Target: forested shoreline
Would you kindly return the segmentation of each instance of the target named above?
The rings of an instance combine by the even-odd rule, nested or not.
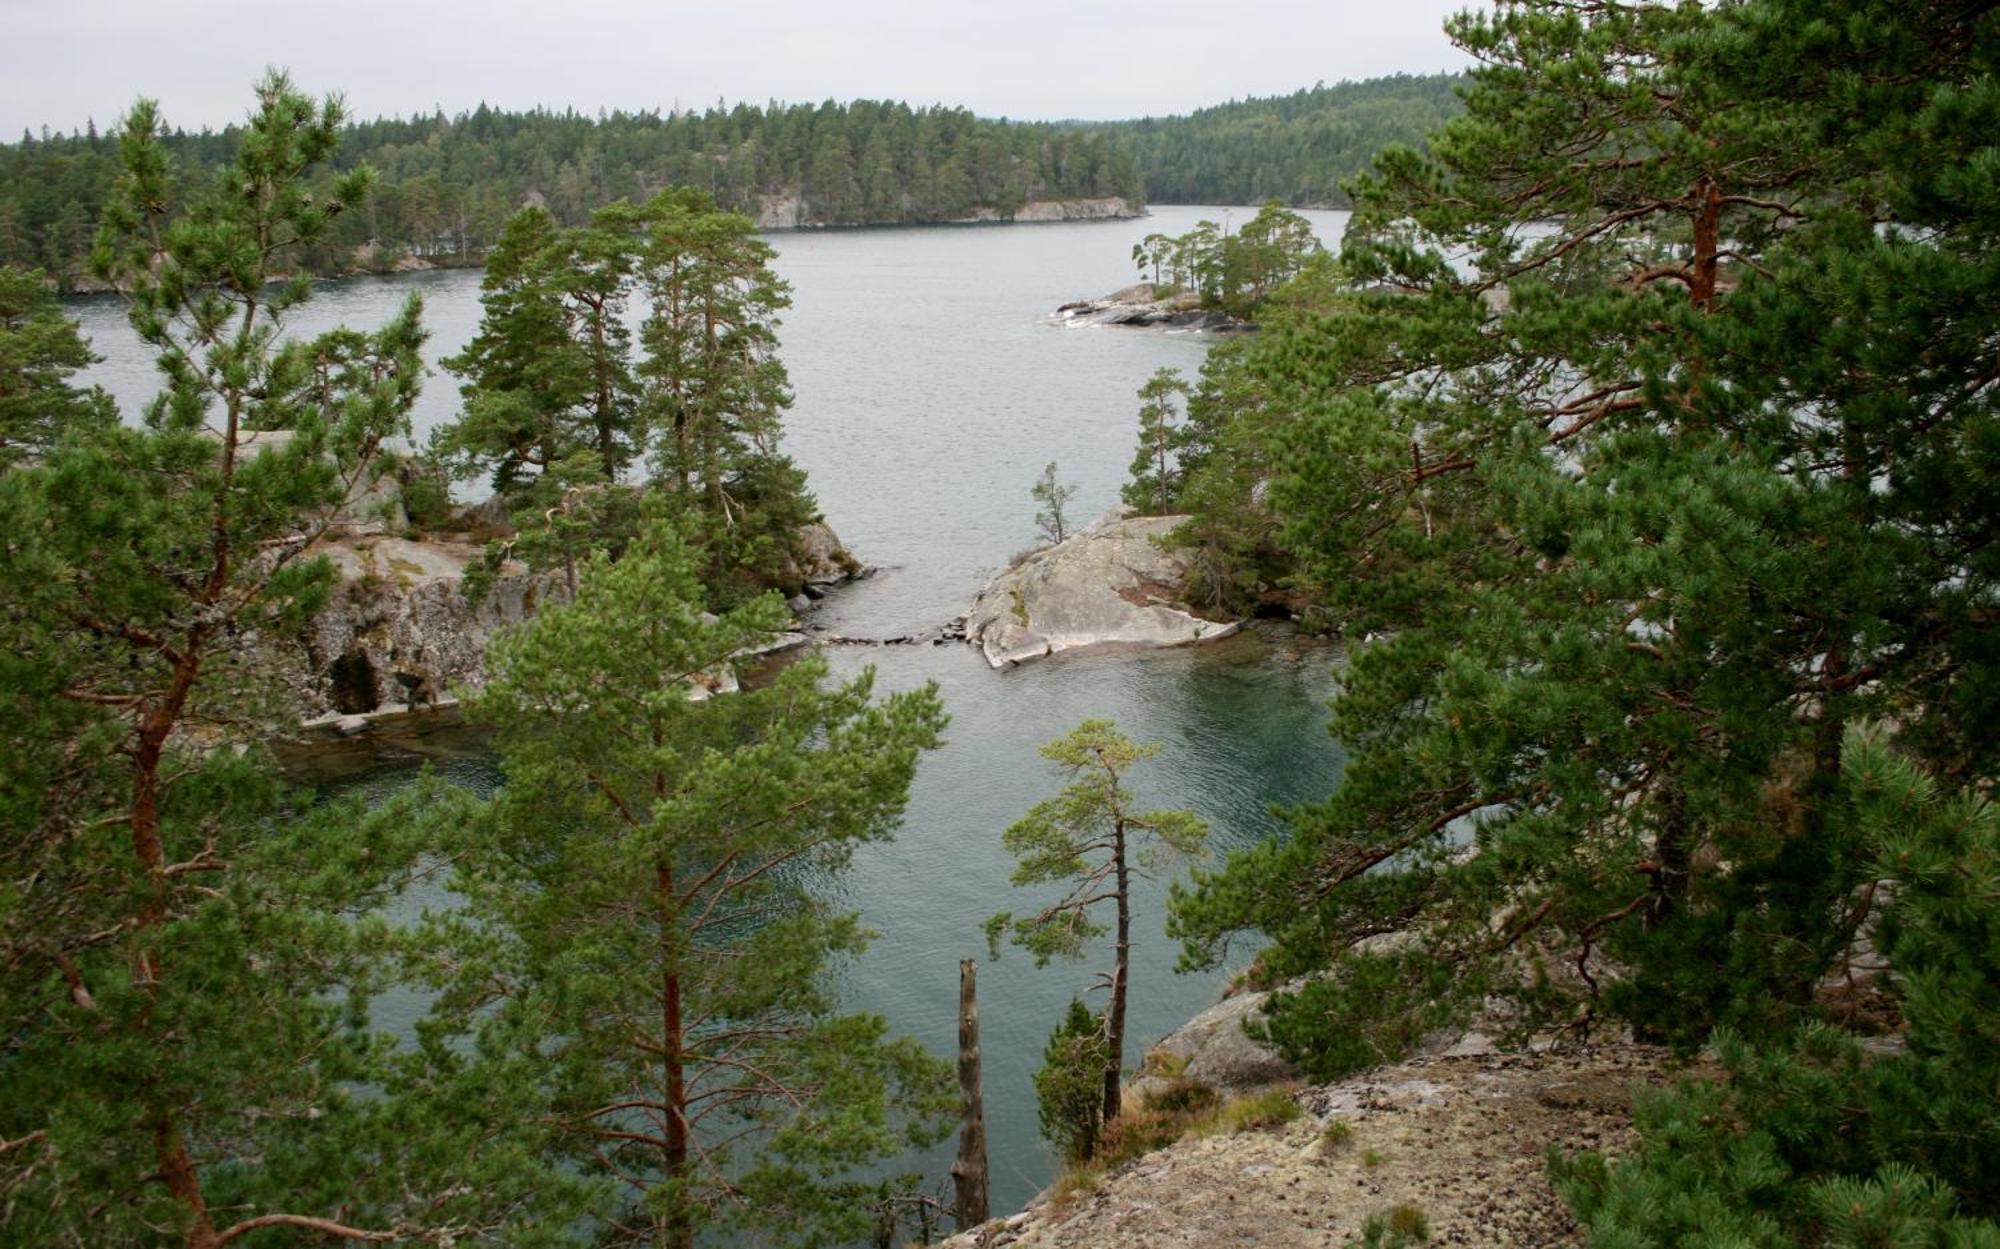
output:
[[[1508,0],[1445,24],[1477,69],[1449,121],[1372,154],[1337,254],[1277,202],[1239,229],[1143,238],[1130,256],[1156,287],[1256,318],[1259,328],[1143,384],[1125,502],[1163,528],[1185,575],[1137,590],[1135,608],[1177,593],[1234,617],[1277,609],[1341,645],[1325,788],[1210,864],[1206,817],[1148,803],[1127,781],[1157,751],[1094,713],[1040,750],[1061,788],[1018,815],[975,785],[950,795],[998,836],[1023,902],[986,920],[990,956],[1102,960],[1092,988],[1054,1020],[1033,1086],[1043,1134],[1064,1156],[1050,1216],[1175,1140],[1315,1123],[1308,1159],[1393,1169],[1434,1142],[1380,1139],[1358,1112],[1288,1083],[1244,1095],[1159,1051],[1130,1063],[1127,1005],[1159,982],[1131,957],[1133,881],[1159,880],[1181,970],[1224,973],[1265,997],[1237,1026],[1306,1081],[1335,1082],[1480,1030],[1494,1059],[1647,1047],[1672,1079],[1631,1094],[1617,1129],[1536,1154],[1561,1234],[1501,1240],[1489,1167],[1458,1167],[1487,1240],[1461,1240],[1364,1179],[1323,1206],[1284,1192],[1268,1244],[1333,1243],[1331,1214],[1355,1215],[1349,1249],[1580,1241],[1599,1249],[2000,1249],[2000,515],[2000,8],[1932,0]],[[464,405],[397,478],[406,515],[449,510],[448,480],[491,479],[513,525],[488,553],[560,585],[494,643],[465,714],[490,731],[501,783],[490,795],[427,780],[374,807],[290,790],[267,747],[296,717],[267,662],[336,589],[323,541],[411,423],[426,370],[423,291],[379,323],[287,336],[315,260],[350,256],[379,178],[336,96],[314,99],[273,70],[229,159],[203,167],[142,99],[111,143],[119,171],[89,248],[92,275],[123,294],[162,387],[137,423],[76,378],[91,354],[60,302],[29,269],[0,268],[0,1241],[216,1249],[324,1242],[668,1249],[739,1243],[811,1248],[931,1237],[944,1206],[904,1164],[952,1128],[947,1063],[837,984],[873,934],[846,883],[861,851],[892,839],[950,722],[941,681],[891,690],[810,650],[758,682],[738,671],[794,622],[767,575],[816,504],[781,441],[792,392],[777,333],[791,291],[736,201],[796,174],[825,210],[902,212],[827,139],[789,148],[750,128],[677,150],[696,184],[593,202],[612,164],[517,208],[501,196],[475,337],[445,361]],[[924,204],[1133,189],[1113,127],[1007,128],[933,110],[1000,180]],[[1051,1242],[987,1220],[978,1013],[962,963],[957,1225]],[[949,517],[916,449],[869,459],[871,481]],[[1285,179],[1223,108],[1202,123],[1245,160],[1187,176]],[[1074,491],[1052,460],[1026,493],[1056,547]],[[1206,1204],[1277,1186],[1274,1167],[1229,1167]],[[392,1035],[369,1004],[393,992],[421,996],[422,1016]],[[908,398],[949,434],[973,424],[914,385]],[[894,172],[896,146],[878,130],[847,156]],[[1550,1081],[1537,1103],[1605,1103],[1603,1090]],[[399,918],[393,901],[429,884],[455,901]],[[1208,753],[1221,734],[1189,728],[1173,745]],[[953,370],[884,332],[878,349]]]
[[[715,107],[704,112],[658,113],[507,112],[482,106],[468,113],[354,122],[343,128],[339,154],[322,178],[367,164],[378,172],[378,189],[354,215],[337,220],[296,262],[318,274],[478,262],[495,244],[509,215],[525,205],[545,208],[560,225],[582,225],[596,209],[620,199],[642,201],[669,186],[694,188],[765,226],[922,224],[1012,217],[1031,202],[1120,198],[1126,201],[1344,203],[1337,185],[1387,142],[1413,142],[1455,109],[1454,77],[1388,78],[1237,102],[1179,117],[1100,124],[1035,123],[982,119],[963,109],[881,102]],[[64,293],[93,287],[87,273],[91,239],[120,163],[116,141],[93,124],[80,133],[29,135],[0,148],[0,263],[42,269]],[[161,142],[181,180],[208,178],[231,158],[242,130],[234,126],[218,131],[165,130]]]

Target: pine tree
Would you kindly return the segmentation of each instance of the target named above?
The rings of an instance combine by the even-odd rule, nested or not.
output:
[[[1869,852],[1880,915],[1863,917],[1897,972],[1894,992],[1903,1018],[1903,1048],[1877,1054],[1822,1022],[1807,1025],[1783,1043],[1759,1045],[1726,1031],[1716,1038],[1728,1081],[1693,1081],[1642,1095],[1636,1109],[1641,1147],[1614,1164],[1595,1154],[1551,1159],[1557,1186],[1576,1208],[1595,1245],[1729,1242],[1761,1246],[1990,1245],[2000,1238],[2000,1116],[1991,1093],[2000,1071],[2000,969],[1991,955],[2000,936],[2000,811],[1977,793],[1947,789],[1896,751],[1881,730],[1857,726],[1848,733],[1842,762],[1853,819]]]
[[[1124,776],[1136,764],[1159,754],[1159,746],[1134,744],[1106,720],[1086,720],[1068,735],[1045,744],[1040,751],[1071,782],[1058,796],[1041,802],[1003,833],[1003,844],[1019,861],[1011,880],[1018,886],[1065,883],[1063,894],[1030,917],[1001,912],[987,921],[988,938],[996,954],[1003,935],[1031,953],[1041,967],[1055,957],[1083,958],[1087,942],[1109,931],[1092,914],[1102,904],[1111,903],[1116,915],[1112,970],[1099,977],[1110,998],[1103,1019],[1104,1063],[1100,1078],[1101,1122],[1108,1123],[1119,1114],[1131,944],[1131,890],[1134,877],[1147,879],[1162,866],[1202,854],[1209,828],[1199,817],[1186,810],[1134,810],[1135,798],[1124,786]]]
[[[939,1135],[953,1100],[946,1068],[912,1041],[890,1038],[880,1016],[839,1012],[827,971],[864,947],[866,930],[825,896],[857,848],[893,833],[920,753],[936,745],[945,720],[934,688],[874,699],[871,673],[828,687],[824,660],[807,655],[759,686],[711,699],[697,698],[785,624],[783,605],[768,595],[717,618],[703,613],[695,552],[674,524],[653,524],[615,564],[600,554],[583,569],[578,596],[495,643],[473,717],[491,726],[508,783],[483,814],[460,825],[456,884],[466,908],[438,921],[437,946],[466,952],[442,959],[447,1007],[474,1052],[506,1057],[510,1113],[543,1127],[550,1164],[600,1181],[613,1195],[595,1210],[601,1244],[688,1246],[707,1230],[789,1244],[834,1243],[866,1234],[872,1214],[848,1173]],[[449,1068],[463,1048],[440,1039],[433,1054]]]
[[[1185,429],[1175,400],[1185,402],[1189,388],[1176,369],[1160,368],[1138,392],[1140,399],[1138,449],[1129,471],[1132,477],[1123,489],[1124,502],[1143,513],[1156,516],[1169,514],[1175,507],[1182,477],[1178,454],[1185,440]]]
[[[1068,537],[1069,530],[1065,507],[1078,491],[1074,485],[1059,484],[1057,463],[1051,460],[1045,467],[1044,474],[1030,487],[1031,498],[1041,507],[1035,514],[1035,521],[1045,541],[1052,544],[1060,544]]]
[[[1046,1042],[1042,1064],[1033,1077],[1041,1133],[1067,1163],[1085,1163],[1095,1154],[1103,1120],[1103,1073],[1108,1061],[1104,1018],[1090,1011],[1080,999],[1074,999]]]
[[[0,794],[0,1020],[7,1060],[0,1064],[0,1218],[14,1243],[218,1247],[274,1229],[378,1240],[474,1234],[507,1222],[491,1196],[514,1185],[502,1131],[450,1122],[395,1094],[391,1047],[361,1026],[368,996],[388,975],[389,935],[377,913],[424,851],[407,809],[303,811],[277,781],[262,743],[290,715],[258,661],[326,598],[332,569],[310,549],[384,439],[404,430],[422,373],[418,302],[375,332],[340,331],[278,345],[285,316],[311,293],[308,282],[270,283],[293,247],[309,245],[368,188],[366,168],[341,176],[329,196],[307,192],[309,171],[331,158],[342,115],[337,100],[316,104],[275,73],[264,80],[234,166],[185,206],[173,198],[156,106],[142,100],[118,132],[126,172],[98,242],[97,271],[127,292],[136,331],[155,351],[167,385],[139,428],[95,422],[66,430],[37,464],[0,475],[0,587],[0,692],[5,778]]]
[[[44,455],[65,436],[116,420],[115,407],[101,389],[79,390],[69,382],[74,373],[96,361],[75,322],[64,316],[38,272],[0,265],[0,472],[24,459]]]
[[[631,262],[630,224],[624,209],[613,205],[595,227],[563,229],[541,208],[525,208],[509,220],[483,277],[481,329],[463,351],[443,363],[464,380],[465,415],[445,429],[440,446],[462,472],[488,471],[502,492],[518,492],[581,451],[593,451],[605,479],[613,481],[633,453],[637,438],[628,336],[622,321]]]
[[[1295,817],[1295,836],[1247,851],[1176,899],[1174,928],[1201,962],[1244,927],[1271,935],[1264,972],[1316,982],[1275,999],[1273,1026],[1302,1057],[1368,1054],[1367,1037],[1411,1037],[1424,1012],[1496,992],[1517,998],[1530,1021],[1585,1028],[1608,1013],[1690,1046],[1721,1022],[1761,1036],[1812,1015],[1814,987],[1838,958],[1863,859],[1835,817],[1841,726],[1894,707],[1931,763],[1980,775],[1990,766],[1991,691],[1981,671],[1988,627],[1971,608],[1993,585],[1979,529],[1994,395],[1975,342],[1990,341],[1991,231],[1968,188],[1991,176],[1977,152],[1987,72],[1975,17],[1938,5],[1824,24],[1803,7],[1529,3],[1454,21],[1452,34],[1481,60],[1465,109],[1422,153],[1391,150],[1354,190],[1358,210],[1337,269],[1311,274],[1228,369],[1245,371],[1276,467],[1268,496],[1315,612],[1353,641],[1333,728],[1351,753],[1336,794]],[[1410,931],[1413,945],[1395,955],[1361,945],[1390,928]]]

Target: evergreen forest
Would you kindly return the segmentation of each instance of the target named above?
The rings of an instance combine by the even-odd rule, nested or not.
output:
[[[543,207],[562,225],[577,225],[615,199],[643,201],[669,186],[704,190],[726,209],[791,225],[883,225],[1010,217],[1027,202],[1120,196],[1131,202],[1343,204],[1338,181],[1362,169],[1372,151],[1391,142],[1413,142],[1455,107],[1454,79],[1397,77],[1236,103],[1178,118],[1101,125],[1026,123],[981,119],[962,109],[870,101],[724,106],[674,113],[505,112],[481,106],[466,114],[345,122],[338,150],[321,178],[366,164],[378,173],[376,190],[354,215],[331,223],[321,238],[291,259],[318,273],[389,269],[410,256],[429,263],[475,263],[497,244],[506,219],[521,206]],[[0,149],[0,263],[43,269],[64,291],[89,286],[89,243],[120,166],[116,143],[93,124],[80,133],[27,134]],[[230,160],[243,128],[191,132],[163,126],[161,143],[185,178],[206,178]]]
[[[1442,1032],[1477,1025],[1511,1050],[1646,1047],[1675,1074],[1634,1096],[1629,1134],[1542,1162],[1578,1238],[1596,1249],[2000,1249],[2000,185],[2000,6],[1954,0],[1506,0],[1447,22],[1471,75],[1379,80],[1120,126],[1023,126],[875,103],[621,118],[498,113],[366,124],[272,71],[239,130],[189,136],[143,99],[107,135],[31,138],[1,153],[0,531],[0,1243],[71,1247],[896,1245],[940,1230],[932,1177],[897,1170],[966,1117],[942,1058],[841,996],[837,972],[874,939],[846,890],[859,855],[890,840],[951,720],[936,683],[891,692],[811,648],[752,677],[751,662],[794,624],[778,586],[816,503],[781,440],[792,397],[779,337],[790,296],[746,207],[793,193],[815,221],[936,221],[1049,196],[1271,197],[1243,232],[1146,239],[1132,263],[1258,323],[1143,386],[1126,505],[1170,518],[1188,598],[1224,617],[1282,616],[1331,641],[1341,776],[1272,835],[1208,861],[1209,821],[1141,798],[1163,749],[1094,716],[1040,749],[1060,787],[1025,811],[982,811],[1030,898],[985,927],[1038,965],[1102,954],[1101,1008],[1077,998],[1053,1025],[1034,1084],[1041,1128],[1082,1190],[1184,1131],[1268,1130],[1310,1113],[1290,1086],[1229,1102],[1191,1078],[1128,1097],[1135,878],[1172,880],[1165,923],[1185,971],[1230,969],[1269,997],[1246,1031],[1317,1084],[1406,1058]],[[324,549],[357,490],[386,472],[410,515],[454,513],[446,483],[484,478],[514,522],[487,560],[541,577],[539,606],[496,635],[463,710],[486,733],[502,782],[485,797],[429,778],[377,804],[297,787],[271,753],[299,718],[274,667],[340,580]],[[445,366],[464,402],[430,445],[398,458],[425,370],[419,293],[378,324],[289,336],[316,269],[367,244],[484,259],[478,332]],[[52,289],[88,281],[120,292],[161,388],[130,420],[75,376],[93,357]],[[1321,248],[1285,204],[1334,201],[1354,207],[1342,246]],[[1053,543],[1071,535],[1054,461],[1030,491]],[[1431,1234],[1416,1210],[1349,1243],[1413,1249]],[[403,1036],[377,1027],[370,1005],[395,992],[422,1005]],[[453,905],[392,917],[413,889],[446,890]],[[959,1070],[977,1095],[976,1018]]]

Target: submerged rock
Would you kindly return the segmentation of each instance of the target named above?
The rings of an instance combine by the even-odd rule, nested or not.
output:
[[[1155,541],[1177,527],[1186,517],[1139,517],[1120,507],[1053,547],[1037,552],[993,580],[974,601],[965,618],[965,639],[980,646],[989,664],[997,669],[1055,653],[1105,646],[1168,647],[1224,638],[1238,631],[1238,622],[1209,620],[1195,614],[1180,601],[1187,568],[1181,555],[1165,550]]]

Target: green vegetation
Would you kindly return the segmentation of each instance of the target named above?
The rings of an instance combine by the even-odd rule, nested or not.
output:
[[[1196,516],[1178,537],[1207,593],[1242,606],[1274,595],[1348,642],[1333,730],[1349,754],[1337,792],[1292,816],[1293,831],[1177,888],[1169,923],[1192,965],[1214,965],[1237,933],[1268,939],[1256,970],[1273,994],[1265,1036],[1319,1078],[1398,1056],[1431,1029],[1503,1000],[1520,1028],[1581,1036],[1612,1025],[1689,1051],[1718,1037],[1732,1078],[1648,1100],[1638,1157],[1558,1168],[1600,1245],[1984,1243],[2000,1210],[1990,1089],[1991,1005],[1992,862],[1983,789],[1995,771],[1994,560],[1986,540],[2000,418],[1991,360],[2000,337],[1993,15],[1950,6],[1757,0],[1725,6],[1523,0],[1448,27],[1477,61],[1462,115],[1349,184],[1357,211],[1339,258],[1310,265],[1263,304],[1259,338],[1216,351],[1191,395],[1177,506]],[[1857,997],[1846,980],[1859,941],[1887,953],[1896,974]],[[1906,1051],[1884,1058],[1840,1031],[1900,1028]]]
[[[1133,259],[1142,276],[1151,272],[1154,282],[1197,293],[1203,304],[1244,317],[1251,316],[1281,285],[1299,273],[1323,249],[1305,219],[1273,199],[1234,233],[1205,219],[1187,234],[1175,237],[1152,233],[1133,248]]]
[[[379,448],[408,430],[424,334],[415,297],[385,326],[287,339],[283,330],[312,283],[273,281],[366,201],[367,169],[324,180],[344,119],[272,75],[234,164],[180,201],[152,104],[136,106],[117,136],[125,170],[94,249],[95,272],[129,292],[134,328],[156,354],[166,389],[133,427],[68,380],[85,353],[35,282],[0,270],[6,463],[0,466],[0,828],[0,1221],[7,1243],[218,1247],[297,1238],[371,1242],[690,1245],[700,1228],[757,1230],[773,1243],[828,1243],[876,1233],[911,1183],[853,1170],[931,1139],[950,1102],[941,1064],[870,1016],[837,1013],[825,973],[865,941],[857,917],[811,899],[805,882],[839,874],[854,846],[892,833],[916,766],[945,721],[933,689],[875,699],[869,675],[831,686],[817,658],[793,664],[760,689],[704,704],[693,699],[785,620],[771,595],[727,607],[702,582],[716,545],[702,506],[607,487],[602,454],[631,454],[624,394],[533,406],[573,364],[597,379],[589,305],[612,288],[571,280],[620,262],[531,218],[478,380],[575,445],[532,470],[563,491],[546,540],[566,555],[576,593],[492,648],[492,680],[473,708],[495,730],[509,783],[491,803],[430,782],[380,807],[313,801],[282,786],[266,744],[297,721],[273,663],[333,589],[334,568],[310,551],[357,484],[379,469],[437,487],[436,463],[391,465]],[[692,195],[654,204],[638,266],[670,227],[735,239],[743,229]],[[390,925],[383,910],[415,881],[445,870],[463,906],[417,927]],[[370,1001],[391,988],[434,992],[431,1011],[401,1040],[369,1027]],[[597,503],[629,503],[615,563]],[[559,321],[568,344],[500,357]],[[689,420],[762,419],[714,398]],[[687,478],[707,490],[720,452]],[[736,369],[761,363],[740,341]]]
[[[1068,1011],[1052,1032],[1045,1047],[1043,1063],[1033,1077],[1041,1132],[1066,1164],[1085,1164],[1095,1155],[1102,1126],[1103,1071],[1108,1061],[1103,1019],[1074,998]]]
[[[621,199],[642,202],[669,185],[707,192],[722,208],[754,216],[795,200],[801,224],[892,224],[952,221],[988,212],[1005,219],[1032,200],[1122,196],[1133,202],[1241,204],[1274,199],[1297,206],[1344,206],[1342,184],[1386,145],[1413,142],[1458,111],[1457,77],[1401,75],[1225,104],[1180,117],[1080,126],[985,120],[959,109],[862,100],[814,105],[731,106],[676,113],[505,112],[482,106],[468,113],[344,123],[323,178],[366,165],[380,172],[376,193],[292,254],[288,262],[321,273],[388,269],[407,257],[434,263],[473,263],[499,244],[511,215],[524,205],[543,208],[562,226],[583,226],[599,208]],[[66,292],[87,282],[91,235],[120,167],[115,138],[91,128],[78,134],[28,134],[0,148],[0,264],[42,269]],[[191,132],[161,127],[168,182],[184,190],[210,177],[230,162],[243,128]]]
[[[321,196],[339,173],[367,165],[380,172],[377,192],[293,253],[288,262],[322,273],[389,267],[404,256],[440,262],[472,262],[499,243],[511,216],[522,206],[542,207],[562,226],[583,226],[597,210],[620,199],[644,202],[663,186],[703,191],[726,209],[758,216],[767,198],[796,200],[802,224],[890,224],[948,221],[990,212],[1004,219],[1034,200],[1118,196],[1142,203],[1139,178],[1117,142],[1093,131],[980,119],[961,109],[862,100],[844,104],[749,106],[676,113],[509,113],[482,106],[470,113],[342,124],[338,149],[309,189]],[[120,167],[116,141],[93,130],[84,134],[24,136],[0,149],[0,263],[42,268],[68,291],[84,280],[92,230]],[[205,181],[227,165],[243,134],[240,127],[194,133],[164,128],[159,133],[166,182],[178,190]]]
[[[0,472],[24,459],[40,457],[82,428],[116,421],[115,407],[101,390],[78,391],[68,379],[95,360],[74,323],[65,316],[37,272],[17,267],[0,266]]]
[[[1197,110],[1187,115],[1111,123],[1090,127],[1130,156],[1150,201],[1173,204],[1254,204],[1276,199],[1296,207],[1347,207],[1346,180],[1366,170],[1378,151],[1393,145],[1419,145],[1428,133],[1461,111],[1457,93],[1465,81],[1455,75],[1394,75],[1376,79],[1317,86],[1285,96],[1246,99]]]
[[[1126,504],[1147,515],[1167,515],[1171,510],[1179,493],[1183,472],[1180,458],[1189,434],[1180,405],[1187,399],[1188,387],[1178,370],[1162,367],[1140,389],[1138,449],[1130,469],[1131,479],[1121,491]]]
[[[1429,1220],[1422,1210],[1408,1203],[1398,1203],[1384,1212],[1369,1215],[1364,1221],[1360,1237],[1348,1243],[1356,1249],[1411,1249],[1430,1240]]]
[[[1641,1148],[1617,1165],[1594,1155],[1551,1159],[1552,1173],[1598,1244],[1672,1243],[1694,1233],[1767,1249],[1825,1245],[1985,1245],[2000,1243],[1994,1176],[2000,1164],[2000,1116],[1991,1093],[2000,1075],[2000,968],[1993,955],[2000,932],[2000,809],[1970,794],[1948,791],[1888,747],[1883,733],[1851,729],[1842,765],[1878,892],[1888,899],[1876,927],[1881,949],[1907,984],[1901,999],[1903,1047],[1879,1056],[1824,1021],[1807,1021],[1792,1035],[1763,1044],[1729,1031],[1717,1037],[1727,1081],[1691,1083],[1642,1095],[1635,1109]]]
[[[1101,1093],[1101,1120],[1107,1129],[1119,1117],[1131,943],[1131,884],[1167,863],[1202,853],[1208,830],[1202,819],[1185,810],[1138,811],[1123,779],[1134,765],[1158,754],[1159,746],[1134,744],[1106,720],[1088,720],[1067,735],[1044,745],[1041,752],[1071,782],[1055,797],[1042,802],[1004,832],[1003,844],[1019,861],[1011,881],[1018,886],[1061,884],[1064,893],[1031,916],[995,915],[987,923],[988,938],[996,957],[1003,935],[1031,953],[1040,967],[1056,957],[1083,958],[1087,942],[1107,933],[1106,926],[1092,917],[1102,903],[1111,903],[1116,915],[1112,970],[1098,978],[1110,997],[1102,1022],[1103,1058],[1098,1077]]]
[[[452,811],[439,840],[465,907],[434,922],[423,942],[446,990],[425,1038],[437,1081],[466,1080],[467,1051],[508,1072],[488,1112],[536,1126],[539,1157],[553,1174],[594,1178],[614,1194],[593,1208],[607,1228],[596,1244],[688,1246],[706,1228],[797,1243],[842,1243],[866,1234],[875,1216],[849,1169],[938,1139],[952,1101],[945,1066],[913,1041],[891,1039],[880,1016],[838,1013],[824,973],[833,960],[858,954],[867,939],[856,915],[828,905],[806,885],[838,878],[857,847],[894,832],[921,752],[937,746],[945,718],[934,687],[874,700],[871,672],[829,688],[825,660],[808,655],[755,688],[701,703],[691,693],[786,625],[785,608],[772,594],[716,618],[703,615],[696,551],[673,525],[654,523],[614,563],[600,554],[583,570],[580,593],[495,643],[472,716],[493,726],[507,785],[471,816]]]
[[[235,164],[182,206],[165,183],[156,111],[142,102],[121,128],[124,173],[96,249],[99,272],[129,285],[134,326],[160,359],[166,387],[138,428],[102,420],[61,421],[35,463],[0,473],[0,655],[0,826],[0,1184],[8,1243],[215,1246],[277,1227],[382,1238],[458,1228],[467,1237],[519,1227],[506,1200],[521,1179],[511,1124],[456,1117],[404,1078],[395,1049],[360,1026],[368,999],[394,976],[396,947],[379,911],[418,867],[424,849],[409,803],[305,809],[276,780],[264,743],[284,713],[252,641],[286,632],[325,600],[333,570],[303,552],[386,437],[404,430],[420,375],[418,303],[372,332],[340,330],[275,346],[276,331],[309,289],[266,284],[288,244],[308,245],[366,192],[365,174],[344,176],[330,195],[306,197],[311,171],[331,155],[342,117],[273,76],[259,86],[257,114]],[[568,1183],[548,1187],[543,1218],[573,1218]],[[247,434],[280,428],[291,438],[252,449]]]
[[[526,208],[512,218],[485,271],[480,332],[444,366],[462,378],[463,415],[434,432],[429,461],[459,478],[487,473],[521,530],[488,550],[488,576],[509,556],[538,569],[561,568],[573,595],[578,564],[593,549],[621,550],[631,539],[647,501],[682,513],[700,536],[707,584],[726,602],[739,602],[786,579],[800,527],[818,518],[802,474],[779,450],[782,412],[792,403],[787,374],[776,354],[778,313],[789,304],[789,289],[769,269],[772,253],[747,218],[720,210],[705,193],[671,189],[638,206],[621,201],[599,210],[586,227],[562,228],[542,209]],[[622,318],[635,301],[644,309],[636,351]]]
[[[1206,1130],[1227,1134],[1269,1130],[1297,1120],[1304,1114],[1288,1089],[1265,1089],[1229,1101],[1223,1104]]]
[[[1069,534],[1066,507],[1077,492],[1077,486],[1060,484],[1058,480],[1058,467],[1054,460],[1046,465],[1043,475],[1030,487],[1030,496],[1039,506],[1034,518],[1043,539],[1050,544],[1061,544]]]

